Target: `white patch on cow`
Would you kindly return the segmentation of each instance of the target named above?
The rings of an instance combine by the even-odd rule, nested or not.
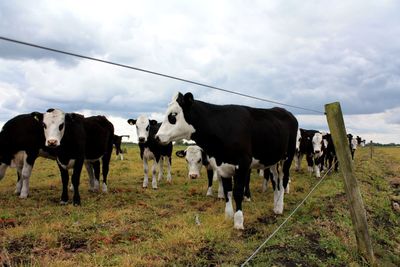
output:
[[[230,219],[233,218],[234,214],[233,206],[232,201],[232,193],[231,191],[227,193],[228,198],[228,202],[226,202],[225,211],[225,217],[226,219]]]
[[[212,189],[212,187],[208,187],[208,189],[206,195],[207,196],[213,196]]]
[[[244,219],[243,212],[240,210],[238,210],[234,215],[234,228],[238,230],[244,230],[244,225],[243,227]]]
[[[314,171],[317,178],[320,178],[321,177],[320,173],[320,169],[319,165],[314,165]]]
[[[262,187],[262,191],[263,193],[267,191],[267,180],[265,179],[263,179]]]
[[[283,179],[283,172],[281,166],[284,164],[279,164],[279,163],[278,162],[277,167],[274,167],[270,168],[271,172],[272,172],[274,181],[275,181],[276,185],[274,193],[274,206],[273,210],[275,214],[282,214],[283,212],[284,200]],[[278,177],[279,179],[279,184],[278,181]],[[279,170],[276,169],[279,168]]]
[[[285,194],[289,194],[290,192],[290,186],[291,180],[290,177],[286,188],[285,189]]]
[[[357,144],[357,139],[356,138],[352,138],[351,143],[351,148],[354,150],[358,149],[357,148],[358,142]]]
[[[223,163],[221,165],[217,167],[217,172],[220,177],[229,178],[233,176],[235,174],[236,166],[231,164]]]
[[[259,172],[258,176],[259,174],[259,177],[264,177],[264,169],[260,169]]]
[[[168,106],[164,121],[162,122],[161,126],[156,135],[159,139],[162,144],[167,144],[173,141],[181,140],[182,139],[186,139],[190,140],[192,135],[195,131],[194,127],[186,122],[182,109],[176,100],[178,96],[175,96],[172,102]],[[170,121],[170,117],[172,120],[174,121]]]
[[[32,171],[33,166],[27,163],[26,161],[27,155],[24,160],[24,165],[22,169],[22,176],[21,174],[22,186],[20,196],[20,198],[27,198],[29,194],[29,184],[30,178]]]
[[[323,153],[322,148],[323,137],[322,134],[317,132],[318,133],[315,133],[312,139],[312,143],[313,147],[314,156],[317,158],[321,157]]]
[[[61,163],[57,157],[57,161],[60,166],[65,170],[69,170],[69,169],[73,168],[73,167],[75,163],[75,159],[70,159],[67,165]]]
[[[148,117],[144,115],[140,115],[137,119],[136,121],[136,125],[137,135],[139,142],[145,142],[148,140],[150,125],[149,119]]]
[[[219,184],[218,189],[218,198],[223,199],[224,197],[224,192],[222,180],[219,176],[218,181]]]
[[[300,149],[301,133],[300,129],[298,129],[296,139],[296,151],[299,151]]]
[[[43,123],[45,138],[46,139],[45,144],[47,146],[59,146],[65,130],[65,113],[58,109],[52,110],[54,111],[44,113],[43,116]]]
[[[103,193],[107,193],[108,192],[108,188],[106,183],[103,182],[102,187],[102,191]]]

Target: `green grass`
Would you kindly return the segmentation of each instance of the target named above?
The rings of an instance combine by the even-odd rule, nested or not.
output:
[[[303,161],[303,172],[298,173],[292,172],[291,194],[285,196],[285,211],[283,216],[273,215],[273,193],[270,185],[266,193],[261,192],[262,180],[253,173],[251,186],[252,192],[252,202],[244,203],[245,231],[233,230],[233,222],[224,219],[224,201],[205,196],[207,188],[204,168],[201,179],[187,181],[186,161],[173,156],[173,182],[169,185],[164,179],[159,185],[159,190],[142,189],[143,169],[137,146],[126,146],[125,161],[118,161],[112,158],[109,177],[109,190],[107,194],[89,192],[86,171],[82,172],[80,192],[82,203],[81,207],[59,205],[61,184],[58,170],[54,161],[38,158],[31,180],[30,198],[22,200],[14,195],[16,175],[14,169],[9,169],[6,176],[0,183],[0,264],[38,266],[207,266],[211,265],[234,266],[243,263],[252,253],[275,229],[305,196],[318,179],[308,174]],[[340,174],[333,174],[328,177],[290,220],[249,264],[253,266],[363,266],[367,263],[358,253],[347,202]],[[400,237],[399,214],[392,211],[390,196],[399,193],[389,186],[389,179],[397,176],[400,168],[400,148],[375,148],[373,160],[369,159],[369,150],[365,148],[356,152],[355,169],[365,204],[370,231],[378,264],[382,266],[400,266]],[[200,218],[200,226],[195,223],[195,215]],[[215,185],[214,194],[218,191]]]

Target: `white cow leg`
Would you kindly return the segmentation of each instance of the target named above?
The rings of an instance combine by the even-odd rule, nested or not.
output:
[[[212,196],[213,195],[212,191],[212,187],[208,187],[207,193],[206,196]]]
[[[314,167],[314,171],[317,178],[318,178],[322,177],[320,175],[320,170],[319,165],[315,164]]]
[[[148,184],[148,162],[146,158],[143,158],[144,173],[143,188],[147,188]]]
[[[120,156],[121,160],[124,160],[124,156],[123,153],[120,153]]]
[[[267,191],[267,181],[263,176],[262,180],[263,178],[262,187],[262,191],[263,193]]]
[[[22,188],[22,170],[21,168],[17,168],[18,181],[17,182],[15,192],[16,195],[20,195]]]
[[[21,179],[22,181],[22,187],[20,195],[20,198],[27,198],[29,194],[29,182],[33,166],[27,163],[25,158],[25,160],[24,165],[22,171]]]
[[[165,157],[161,156],[158,163],[159,167],[158,179],[159,183],[162,179],[163,177],[163,166],[164,158]]]
[[[276,186],[274,192],[274,208],[273,210],[275,214],[283,214],[284,198],[283,177],[282,164],[277,164],[277,168],[273,167],[271,169]]]
[[[153,189],[157,189],[158,188],[157,184],[156,173],[156,169],[157,165],[158,165],[156,161],[154,160],[152,167],[152,187]]]
[[[167,182],[170,183],[172,182],[171,169],[171,157],[167,157]]]
[[[243,212],[240,210],[238,210],[234,215],[234,228],[240,230],[244,230],[244,219]]]
[[[285,193],[288,194],[289,194],[290,190],[290,186],[291,180],[290,177],[286,188],[285,189]]]
[[[228,201],[226,202],[225,211],[225,218],[228,219],[232,219],[234,217],[234,213],[232,199],[232,191],[231,191],[227,193],[228,197]]]
[[[95,180],[94,176],[94,172],[92,167],[90,163],[89,162],[85,162],[84,164],[88,174],[89,190],[90,192],[94,192],[95,191],[95,187],[94,180]],[[70,187],[70,191],[74,191],[74,189],[72,183],[71,183]]]

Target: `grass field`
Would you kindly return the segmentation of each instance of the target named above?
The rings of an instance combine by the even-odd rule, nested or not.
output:
[[[204,169],[203,178],[191,181],[186,178],[186,161],[173,155],[173,183],[168,185],[164,179],[159,185],[159,190],[142,189],[143,169],[137,146],[128,146],[124,161],[116,161],[113,155],[109,177],[109,190],[107,194],[88,192],[87,171],[82,171],[81,184],[82,207],[60,206],[61,184],[58,170],[54,161],[39,158],[36,163],[31,180],[30,197],[23,200],[14,195],[16,175],[14,169],[9,169],[6,176],[0,183],[0,266],[214,266],[236,266],[245,261],[252,253],[275,229],[306,195],[317,180],[306,172],[306,163],[303,161],[303,172],[298,173],[292,172],[291,193],[285,196],[285,210],[282,216],[274,215],[272,209],[273,194],[270,185],[266,193],[261,192],[262,180],[253,173],[251,185],[253,201],[244,203],[245,231],[233,230],[233,221],[224,220],[224,202],[215,198],[205,196],[207,187]],[[255,266],[367,266],[365,260],[358,255],[341,176],[335,173],[327,177],[306,203],[249,264]],[[399,189],[390,186],[390,179],[400,178],[400,148],[375,148],[373,160],[369,156],[369,148],[363,148],[356,151],[355,167],[367,212],[367,217],[376,256],[379,266],[400,266],[400,215],[391,208],[391,198],[399,196]],[[194,223],[197,215],[201,225]]]

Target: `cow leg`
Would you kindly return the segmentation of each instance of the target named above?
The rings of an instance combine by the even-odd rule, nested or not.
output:
[[[218,198],[223,199],[224,197],[224,189],[223,182],[221,178],[222,177],[218,177],[218,181],[219,185],[218,190]],[[216,173],[215,171],[214,173]]]
[[[163,169],[164,157],[162,156],[161,155],[158,163],[159,167],[158,165],[159,168],[158,179],[159,183],[162,179],[163,177]]]
[[[62,182],[62,193],[60,203],[62,205],[66,205],[68,202],[68,187],[69,177],[68,170],[63,168],[59,163],[58,166],[60,171]]]
[[[223,183],[223,187],[225,198],[226,203],[225,210],[225,217],[226,219],[230,219],[233,218],[234,214],[232,200],[232,179],[230,176],[229,178],[221,177],[222,183]]]
[[[124,160],[124,156],[123,153],[120,153],[120,159],[123,160]]]
[[[22,187],[22,178],[21,180],[22,174],[22,169],[18,168],[17,169],[17,181],[15,193],[16,195],[20,195]]]
[[[171,169],[172,158],[171,156],[167,156],[167,182],[170,183],[172,182]]]
[[[212,191],[213,177],[213,170],[207,168],[207,172],[208,184],[208,188],[206,196],[211,196],[213,195]]]
[[[156,173],[156,168],[158,164],[157,160],[155,159],[154,159],[152,167],[152,187],[153,189],[157,189],[158,188],[157,184]]]
[[[30,178],[32,171],[33,165],[28,164],[25,159],[24,165],[22,169],[21,177],[22,183],[22,187],[20,195],[20,198],[27,198],[29,194],[29,184]]]
[[[79,188],[81,171],[83,166],[83,159],[81,160],[76,160],[74,164],[72,178],[71,176],[72,183],[74,187],[73,201],[73,205],[76,206],[81,205],[81,202],[79,192]]]
[[[242,210],[242,204],[244,192],[244,189],[246,182],[249,169],[249,165],[240,164],[239,167],[235,172],[234,177],[234,181],[233,194],[236,205],[236,211],[234,215],[234,228],[237,229],[244,229],[243,222],[244,222],[244,218]]]
[[[275,214],[282,214],[283,212],[283,205],[284,193],[283,178],[284,176],[281,167],[282,164],[277,163],[276,166],[271,167],[270,169],[273,175],[273,179],[275,184],[274,193],[274,208],[273,210]]]
[[[248,173],[245,177],[246,178],[244,188],[244,201],[249,202],[251,201],[250,184],[251,168],[250,170],[249,168]]]
[[[89,182],[89,190],[90,192],[94,192],[95,190],[95,179],[93,167],[91,162],[85,162],[84,164],[88,174]],[[70,188],[72,192],[73,190],[73,186],[71,182],[71,186]]]
[[[307,165],[308,163],[308,169],[309,173],[312,173],[313,171],[313,167],[314,163],[313,160],[313,156],[311,155],[306,155]]]
[[[94,174],[94,190],[95,192],[99,192],[99,184],[100,174],[100,160],[99,160],[92,162],[92,163]]]
[[[320,172],[319,162],[319,158],[315,158],[314,161],[314,166],[313,164],[314,172],[317,178],[320,178],[321,177]]]
[[[111,150],[103,156],[102,161],[102,173],[103,177],[102,192],[105,193],[108,191],[107,183],[107,179],[109,171],[109,167],[111,156],[112,148],[111,146]],[[122,153],[119,154],[122,155]]]
[[[146,157],[143,158],[144,173],[143,188],[147,188],[148,184],[148,161]]]

